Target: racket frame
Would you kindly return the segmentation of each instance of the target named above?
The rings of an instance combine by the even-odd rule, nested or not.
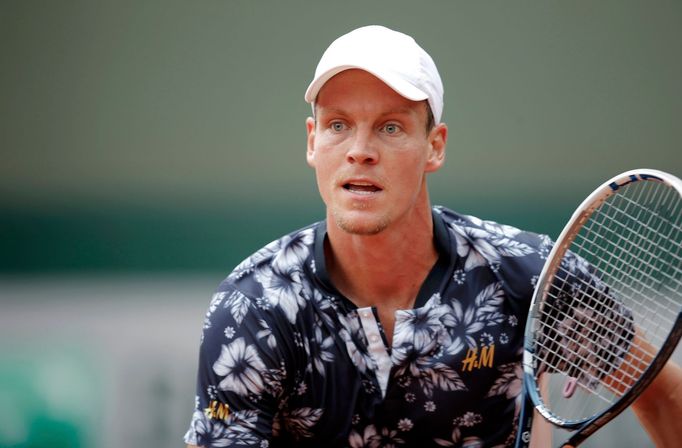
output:
[[[523,361],[523,395],[524,399],[519,417],[519,428],[516,440],[516,447],[527,447],[530,443],[530,433],[533,417],[533,409],[537,410],[543,418],[558,427],[576,431],[562,447],[576,447],[588,437],[622,412],[633,402],[653,380],[673,353],[682,334],[682,313],[678,313],[676,320],[668,336],[653,360],[634,385],[609,407],[586,420],[576,421],[566,421],[552,414],[543,404],[535,379],[533,336],[540,313],[536,306],[547,294],[552,282],[546,280],[553,278],[566,252],[584,224],[599,206],[621,188],[631,183],[641,181],[655,181],[662,182],[677,190],[678,194],[682,195],[682,181],[676,177],[662,171],[651,169],[637,169],[622,173],[605,182],[587,197],[575,211],[557,239],[538,278],[538,282],[532,298],[525,329]]]

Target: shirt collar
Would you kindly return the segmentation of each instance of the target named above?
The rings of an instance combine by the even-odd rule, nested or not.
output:
[[[439,293],[445,286],[449,277],[446,273],[454,267],[455,257],[454,246],[442,215],[432,210],[434,241],[439,256],[420,289],[415,302],[414,308],[423,306],[435,293]],[[324,219],[315,226],[315,237],[313,251],[315,266],[315,274],[322,283],[326,289],[339,296],[343,296],[334,288],[327,270],[324,249],[327,238],[327,223]]]

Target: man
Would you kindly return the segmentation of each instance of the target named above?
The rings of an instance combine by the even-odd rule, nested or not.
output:
[[[268,245],[240,264],[217,289],[206,316],[200,354],[196,407],[185,441],[190,445],[275,447],[506,446],[513,444],[520,405],[523,328],[533,288],[552,241],[544,237],[431,206],[426,177],[444,164],[447,128],[442,121],[443,87],[433,59],[408,36],[380,26],[362,27],[335,40],[323,55],[304,98],[313,105],[313,117],[307,120],[307,162],[316,172],[317,184],[327,210],[326,220],[292,233]],[[645,394],[639,406],[647,416],[653,415]],[[666,382],[676,382],[675,372],[667,371]]]

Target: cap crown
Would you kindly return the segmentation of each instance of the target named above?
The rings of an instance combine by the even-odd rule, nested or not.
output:
[[[322,86],[336,74],[349,69],[360,69],[368,72],[380,79],[400,95],[414,101],[427,100],[437,124],[441,121],[443,106],[443,85],[434,61],[416,42],[412,37],[382,26],[370,25],[352,31],[336,39],[323,54],[316,69],[314,78],[306,91],[305,100],[313,105]]]

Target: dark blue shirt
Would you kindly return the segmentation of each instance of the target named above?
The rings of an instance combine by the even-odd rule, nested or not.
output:
[[[334,288],[325,269],[323,248],[327,223],[320,222],[272,242],[240,264],[219,286],[206,314],[200,351],[196,406],[185,442],[208,447],[288,447],[508,446],[512,443],[521,402],[523,331],[534,287],[552,243],[549,238],[454,212],[441,207],[433,207],[434,231],[439,258],[422,286],[413,309],[397,311],[392,348],[388,348],[375,308],[358,308]]]

